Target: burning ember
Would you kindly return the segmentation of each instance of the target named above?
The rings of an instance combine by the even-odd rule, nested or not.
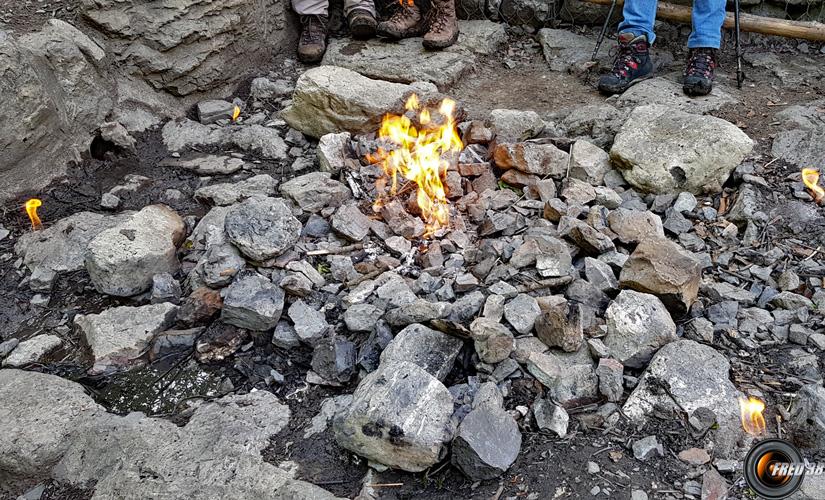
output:
[[[32,226],[32,230],[36,231],[42,228],[42,223],[37,213],[37,208],[42,205],[42,201],[38,199],[29,199],[25,204],[25,209],[28,216],[31,222]]]
[[[764,402],[756,398],[752,397],[744,398],[744,397],[739,398],[741,423],[744,429],[747,433],[754,436],[758,436],[764,433],[766,429],[766,423],[763,414],[765,407]]]
[[[441,116],[439,120],[433,120],[434,111],[426,107],[421,109],[418,97],[413,93],[404,105],[408,112],[404,115],[385,115],[379,131],[379,138],[393,144],[395,148],[387,152],[381,147],[371,161],[380,162],[385,174],[376,184],[379,194],[373,208],[377,211],[388,201],[388,197],[395,196],[399,190],[397,174],[417,185],[416,201],[425,224],[424,238],[430,237],[439,229],[447,226],[449,222],[449,209],[446,190],[442,180],[449,166],[449,155],[459,153],[464,148],[456,128],[454,113],[456,102],[444,98],[437,111]],[[416,115],[417,126],[408,115]]]
[[[805,185],[812,193],[816,202],[820,204],[825,196],[825,189],[818,185],[820,174],[818,170],[809,168],[804,168],[802,171],[802,180]]]

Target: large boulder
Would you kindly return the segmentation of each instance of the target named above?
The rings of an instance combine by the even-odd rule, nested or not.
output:
[[[730,367],[728,360],[713,348],[690,340],[679,340],[662,347],[653,358],[636,388],[626,401],[622,411],[631,419],[639,423],[656,412],[669,410],[673,412],[684,411],[691,415],[699,408],[708,408],[715,414],[718,427],[709,435],[715,444],[714,451],[724,457],[730,457],[743,433],[740,421],[738,398],[742,395],[731,382],[728,374]]]
[[[141,356],[147,351],[151,342],[157,334],[169,329],[175,323],[178,307],[170,303],[162,303],[137,307],[122,306],[109,309],[98,314],[80,315],[76,316],[74,322],[91,348],[94,364],[88,371],[93,375],[113,372],[130,368],[142,364]]]
[[[686,313],[697,298],[701,279],[701,265],[695,257],[679,245],[665,238],[647,237],[640,242],[623,267],[620,276],[620,287],[656,295],[673,312],[680,315]]]
[[[455,44],[443,50],[431,51],[424,48],[419,37],[406,38],[390,44],[378,39],[366,41],[354,40],[350,38],[337,38],[331,39],[321,64],[350,69],[370,78],[394,82],[409,83],[419,81],[432,83],[441,88],[451,85],[477,64],[477,55],[491,55],[507,40],[507,36],[503,25],[489,21],[459,21],[460,35]],[[416,64],[398,64],[404,60],[414,60]]]
[[[0,72],[3,76],[3,83],[0,87],[0,99],[8,110],[14,111],[0,122],[0,200],[4,200],[19,190],[39,190],[56,177],[64,174],[66,162],[80,158],[80,152],[87,149],[94,132],[103,122],[113,105],[111,83],[105,76],[102,67],[106,54],[101,47],[74,27],[63,21],[51,19],[42,31],[27,34],[16,38],[5,32],[0,33]]]
[[[93,498],[189,498],[195,500],[222,498],[244,498],[314,500],[334,500],[335,496],[310,484],[292,479],[288,473],[264,461],[261,451],[270,445],[269,437],[285,429],[291,413],[272,393],[262,391],[224,397],[198,406],[185,426],[180,427],[167,420],[134,413],[124,417],[108,413],[88,396],[81,385],[52,375],[8,369],[0,370],[0,400],[16,403],[0,405],[0,419],[4,424],[4,432],[0,433],[0,494],[14,498],[38,483],[52,479],[63,484],[95,484]]]
[[[662,105],[646,105],[635,108],[615,138],[610,154],[613,164],[621,170],[626,180],[640,190],[660,194],[687,191],[697,194],[719,192],[730,174],[752,150],[753,141],[735,125],[716,117],[692,114]]]
[[[352,403],[335,417],[333,425],[336,440],[340,446],[381,464],[412,472],[420,472],[438,462],[442,457],[443,444],[451,439],[453,431],[450,418],[453,412],[453,397],[443,384],[417,364],[404,361],[382,362],[378,369],[365,377],[354,393]]]
[[[706,96],[688,96],[683,92],[681,83],[662,77],[658,77],[640,82],[630,87],[623,93],[615,98],[615,105],[620,108],[634,108],[638,106],[652,104],[664,105],[677,110],[695,114],[703,114],[719,110],[722,106],[730,104],[737,104],[738,100],[731,95],[722,85],[715,84],[710,94]]]
[[[820,111],[825,104],[825,100],[817,100],[806,104],[790,106],[776,114],[775,120],[782,123],[781,129],[774,138],[771,153],[774,157],[779,158],[801,167],[807,167],[819,165],[825,153],[825,119]]]
[[[438,90],[430,83],[416,82],[410,85],[370,79],[348,69],[332,66],[320,66],[304,73],[297,81],[292,104],[281,112],[282,118],[294,128],[312,137],[319,138],[325,134],[346,131],[355,134],[366,134],[376,132],[384,115],[388,113],[403,113],[405,100],[411,93],[434,94]]]
[[[123,71],[146,81],[154,88],[179,96],[185,96],[217,88],[233,82],[246,73],[272,58],[273,54],[287,50],[295,33],[287,22],[288,4],[279,0],[267,0],[252,2],[241,0],[215,0],[208,2],[181,0],[162,2],[125,2],[118,0],[82,0],[80,8],[85,20],[107,40],[107,44]]]
[[[185,237],[185,226],[181,217],[171,209],[163,205],[151,205],[132,215],[129,219],[118,225],[100,232],[88,245],[85,256],[85,265],[94,286],[99,292],[111,295],[124,297],[136,295],[150,289],[154,275],[164,273],[175,274],[180,266],[175,252]]]
[[[274,198],[255,196],[232,207],[227,214],[225,220],[225,226],[226,234],[230,242],[238,248],[243,255],[255,261],[264,261],[278,256],[291,248],[299,239],[302,228],[300,221],[293,216],[291,210],[283,200]]]

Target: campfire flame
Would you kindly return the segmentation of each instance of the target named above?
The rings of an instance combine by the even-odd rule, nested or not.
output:
[[[32,230],[36,231],[42,228],[42,223],[37,213],[37,208],[42,205],[42,201],[38,199],[33,199],[28,200],[25,204],[25,210],[31,222]]]
[[[385,174],[378,182],[379,195],[373,207],[377,212],[386,202],[388,196],[395,196],[399,189],[397,175],[415,183],[417,187],[416,200],[425,224],[424,238],[430,237],[439,229],[449,225],[449,209],[446,190],[442,180],[449,166],[449,161],[443,157],[459,152],[464,148],[457,131],[454,114],[456,103],[450,99],[444,99],[440,104],[438,111],[442,118],[440,125],[433,122],[432,111],[424,106],[422,110],[418,97],[413,93],[406,102],[405,107],[409,114],[418,113],[418,128],[407,115],[385,115],[378,136],[396,146],[391,152],[379,148],[377,155],[371,158],[374,162],[380,162]],[[380,187],[390,186],[389,193],[382,193]]]
[[[817,169],[805,168],[802,171],[802,180],[806,187],[812,192],[816,202],[820,204],[825,197],[825,189],[818,185],[820,174]]]
[[[764,433],[766,429],[766,424],[763,414],[765,407],[764,402],[754,397],[739,397],[741,423],[745,431],[752,436],[758,436]]]
[[[237,121],[241,113],[241,109],[239,106],[235,105],[233,110],[232,121]]]

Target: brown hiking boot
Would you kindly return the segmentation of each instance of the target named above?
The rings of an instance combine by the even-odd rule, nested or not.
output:
[[[453,45],[456,41],[459,34],[459,30],[455,8],[455,0],[431,0],[432,9],[429,16],[428,30],[424,37],[423,46],[428,49],[442,49]]]
[[[322,59],[326,49],[327,29],[327,16],[313,15],[307,15],[300,18],[302,29],[298,43],[297,54],[300,61],[306,63],[313,63],[318,62]]]
[[[379,36],[395,39],[399,39],[420,36],[424,33],[425,27],[419,8],[414,4],[413,0],[399,0],[399,4],[394,12],[388,20],[378,23],[377,32]]]
[[[360,40],[367,40],[375,35],[377,23],[373,14],[365,9],[356,9],[347,14],[347,20],[350,32],[353,38]]]

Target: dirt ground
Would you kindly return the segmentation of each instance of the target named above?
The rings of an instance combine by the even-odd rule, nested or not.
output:
[[[647,464],[635,460],[629,450],[630,441],[654,433],[670,448],[678,450],[695,445],[677,420],[654,420],[644,429],[631,428],[623,419],[616,429],[609,429],[596,419],[577,417],[593,410],[594,406],[567,409],[572,414],[570,434],[564,439],[523,428],[524,440],[518,460],[502,479],[473,483],[449,465],[448,460],[421,474],[377,473],[373,478],[382,499],[531,498],[590,498],[594,484],[612,491],[608,498],[628,498],[631,487],[658,492],[657,497],[679,497],[689,468],[672,455]],[[352,391],[354,387],[335,389],[314,386],[302,392],[311,353],[307,348],[281,352],[269,345],[257,345],[251,355],[262,356],[287,378],[275,392],[291,408],[293,416],[287,429],[273,438],[264,456],[276,465],[289,460],[301,465],[297,476],[347,498],[357,494],[368,468],[364,460],[338,448],[329,432],[304,440],[303,432],[310,419],[318,413],[323,398]],[[605,101],[594,89],[595,75],[587,82],[578,76],[548,71],[537,44],[527,35],[514,36],[511,45],[521,48],[514,54],[502,54],[482,62],[449,93],[464,104],[471,117],[482,118],[494,108],[531,109],[544,115],[566,108]],[[163,192],[171,187],[184,193],[183,201],[173,208],[186,215],[202,215],[206,208],[191,199],[199,179],[191,173],[156,167],[167,154],[156,131],[140,135],[137,155],[99,154],[69,168],[68,177],[35,194],[45,202],[39,214],[48,223],[82,210],[98,211],[100,197],[130,172],[152,178],[151,185],[131,198],[124,196],[122,209],[138,209],[150,203],[164,201]],[[32,293],[19,285],[22,277],[16,268],[12,242],[29,227],[18,200],[2,206],[0,222],[16,236],[0,241],[0,317],[0,329],[24,340],[39,332],[71,324],[74,314],[95,312],[128,301],[100,297],[92,289],[84,272],[61,277],[46,313],[28,307]],[[822,97],[823,87],[787,87],[766,70],[749,67],[741,105],[726,108],[716,114],[740,126],[759,143],[749,159],[761,167],[767,164],[771,138],[779,129],[771,118],[781,107]],[[70,329],[62,335],[68,348],[54,354],[47,364],[30,368],[60,375],[80,382],[106,407],[119,413],[137,410],[171,417],[168,405],[154,412],[144,399],[127,394],[130,380],[93,379],[85,376],[88,361],[79,335]],[[29,29],[53,14],[74,16],[74,2],[0,1],[0,18],[16,29]],[[732,364],[735,383],[748,386],[767,374],[781,373],[785,347],[780,347],[744,362]],[[208,369],[215,375],[231,378],[235,390],[268,389],[254,373],[254,362],[241,356]],[[686,30],[671,28],[660,43],[675,54],[671,71],[681,71]],[[795,41],[751,37],[746,50],[772,50],[792,54],[796,51]],[[530,403],[542,391],[539,386],[515,384],[506,407]],[[730,43],[724,48],[718,82],[735,86],[735,61]],[[777,161],[760,172],[777,189],[786,189],[785,178],[794,171]],[[47,498],[89,498],[91,491],[50,484]],[[251,174],[266,173],[283,179],[288,166],[264,161]],[[783,403],[783,394],[795,387],[781,384],[775,393],[765,394],[770,407]],[[593,476],[587,473],[587,461],[599,462],[602,471]],[[466,374],[460,365],[451,377],[456,381]],[[741,484],[733,490],[732,498],[741,498]],[[178,398],[198,396],[198,388]],[[773,237],[787,236],[778,226]],[[813,238],[825,238],[825,229]],[[731,345],[731,356],[736,357],[735,346]],[[154,373],[166,372],[159,365]]]

